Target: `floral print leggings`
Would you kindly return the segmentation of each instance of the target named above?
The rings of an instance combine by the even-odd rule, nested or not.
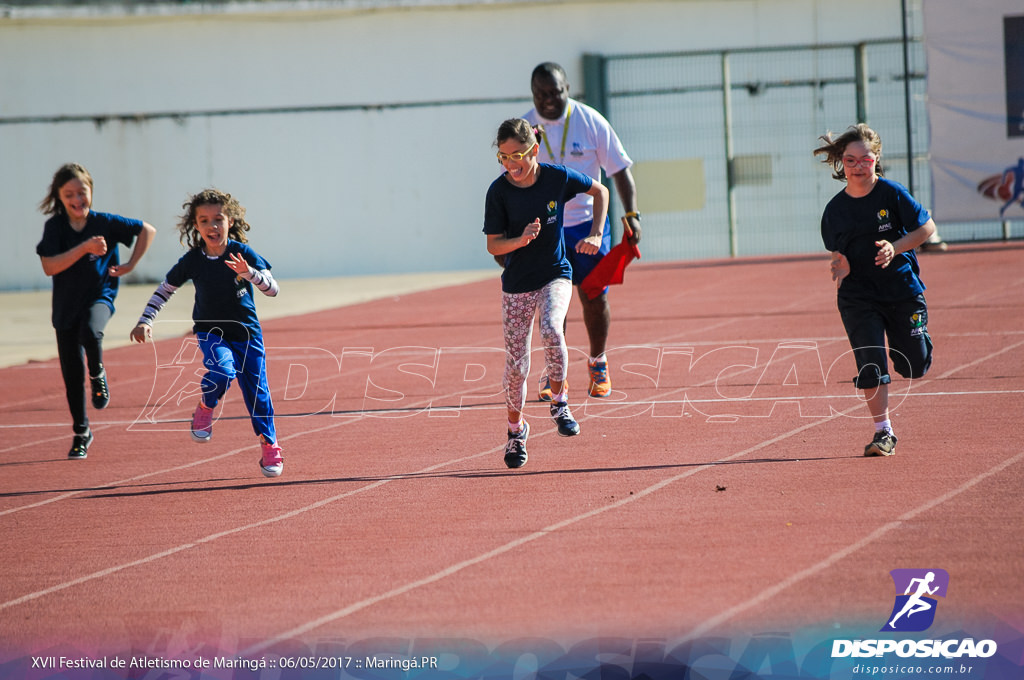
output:
[[[502,304],[504,336],[506,359],[503,383],[506,393],[507,409],[521,413],[525,407],[526,397],[525,382],[530,370],[530,350],[534,316],[539,306],[540,313],[540,328],[544,346],[547,376],[553,381],[564,380],[568,361],[568,353],[563,330],[564,322],[572,298],[572,284],[567,278],[556,278],[538,290],[525,293],[503,293]]]

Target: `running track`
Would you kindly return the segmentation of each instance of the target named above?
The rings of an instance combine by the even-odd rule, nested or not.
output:
[[[235,386],[207,445],[193,444],[187,434],[197,367],[188,338],[159,336],[157,344],[107,350],[113,399],[107,411],[91,412],[96,439],[85,462],[64,459],[70,436],[57,363],[49,361],[1,369],[0,532],[5,550],[0,592],[0,661],[22,669],[27,655],[68,648],[98,655],[128,650],[175,655],[201,648],[252,655],[321,649],[380,638],[472,640],[486,647],[521,639],[572,641],[611,637],[687,641],[714,635],[755,636],[769,631],[879,629],[893,602],[892,568],[942,568],[950,573],[950,595],[941,604],[942,629],[1024,630],[1024,435],[1024,246],[964,246],[921,258],[936,350],[932,371],[914,383],[895,377],[891,398],[900,443],[893,459],[862,458],[872,428],[850,385],[853,369],[823,257],[631,266],[626,285],[613,291],[612,399],[585,398],[584,332],[575,300],[568,322],[571,398],[583,435],[561,439],[538,401],[526,408],[532,427],[527,467],[511,472],[501,463],[504,438],[498,284],[488,280],[264,323],[285,468],[282,478],[267,481],[259,473],[257,447]]]

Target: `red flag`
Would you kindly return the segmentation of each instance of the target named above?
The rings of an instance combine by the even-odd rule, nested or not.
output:
[[[613,247],[584,279],[581,284],[581,288],[588,298],[592,299],[600,295],[607,285],[620,284],[624,281],[624,271],[627,265],[633,260],[641,257],[639,247],[628,240],[632,235],[632,231],[628,224],[627,219],[623,217],[623,238],[621,243]]]

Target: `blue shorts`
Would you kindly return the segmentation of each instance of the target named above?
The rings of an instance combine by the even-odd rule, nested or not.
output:
[[[879,302],[857,298],[838,298],[838,306],[857,364],[858,374],[853,383],[860,389],[872,389],[881,384],[889,384],[891,380],[888,370],[886,352],[886,339],[889,347],[888,354],[897,373],[906,378],[917,378],[926,374],[932,363],[932,342],[927,329],[928,314],[924,295],[918,295],[908,299],[889,302]]]
[[[606,218],[605,228],[599,253],[594,255],[581,254],[575,251],[576,244],[590,234],[592,228],[593,220],[571,227],[563,227],[563,241],[567,258],[572,268],[572,281],[573,285],[579,285],[611,248],[611,239],[610,220]]]

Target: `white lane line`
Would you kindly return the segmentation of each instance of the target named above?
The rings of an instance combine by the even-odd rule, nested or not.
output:
[[[543,529],[418,580],[356,603],[301,625],[261,643],[244,653],[252,653],[402,594],[435,582],[533,541],[573,524],[621,507],[654,493],[673,483],[715,466],[747,455],[860,408],[861,403],[840,413],[806,424],[709,464],[690,469],[680,474],[661,481],[627,498],[553,524]],[[337,501],[384,485],[409,475],[405,474],[386,478],[265,520],[211,534],[196,541],[180,545],[143,558],[95,572],[0,604],[0,610],[7,608],[136,566],[140,566],[223,537],[286,520]],[[496,448],[430,466],[412,474],[422,474],[493,453],[502,447]],[[155,472],[131,478],[132,481],[161,473]],[[1013,349],[1014,345],[989,355],[994,356]],[[1023,452],[1006,463],[1003,467],[1024,456]],[[234,455],[236,450],[208,460]],[[981,357],[967,366],[984,361],[989,357]],[[199,465],[198,461],[174,469]],[[340,425],[336,423],[320,429],[325,430]],[[84,492],[72,492],[64,497],[80,494]],[[292,436],[300,436],[313,432],[307,431]],[[962,369],[958,367],[946,375]]]
[[[574,406],[574,410],[592,407],[649,406],[692,403],[736,405],[751,402],[796,402],[830,400],[844,401],[855,400],[863,402],[863,396],[853,393],[822,395],[787,395],[756,397],[723,397],[698,399],[687,397],[679,399],[650,399],[583,402]],[[274,416],[280,419],[329,417],[336,418],[348,417],[355,419],[370,417],[381,417],[407,414],[411,412],[442,411],[504,410],[504,404],[492,404],[449,406],[434,405],[435,398],[426,406],[414,406],[398,409],[381,409],[370,412],[359,411],[345,412],[341,414],[326,412],[297,416],[281,415]],[[1019,389],[942,391],[932,392],[906,391],[890,392],[890,400],[917,397],[946,397],[1001,396],[1024,394],[1024,388]],[[5,425],[0,424],[0,429],[25,429],[58,427],[67,428],[67,422],[48,423]],[[188,423],[188,419],[155,420],[146,425],[161,424]],[[133,425],[138,421],[104,421],[97,426]],[[21,448],[28,444],[0,449],[0,453]],[[778,385],[760,386],[761,391],[769,387],[781,387]],[[674,388],[673,393],[687,388]],[[653,388],[642,388],[647,391]]]
[[[409,473],[401,473],[325,499],[271,518],[215,533],[191,542],[170,548],[140,559],[117,565],[0,603],[0,610],[14,606],[134,567],[144,565],[226,536],[288,519],[329,504],[410,476]],[[148,473],[86,490],[73,491],[52,498],[0,512],[0,516],[79,495],[88,491],[100,490],[158,475],[174,470],[183,469],[234,455],[244,449],[237,449],[212,458],[196,461],[174,468]],[[521,539],[508,547],[502,547],[482,557],[449,568],[447,573],[455,573],[468,566],[503,553],[523,543],[546,535],[550,532],[625,504],[618,502],[558,523],[532,536]],[[764,447],[835,417],[835,415],[803,426],[716,462],[728,461]],[[494,453],[502,449],[504,445],[433,465],[413,473],[415,476]],[[709,463],[662,482],[628,499],[643,497],[677,480],[714,466]],[[308,430],[282,439],[282,441],[337,427],[344,423],[333,423],[316,430]],[[402,593],[445,576],[439,576],[405,587]],[[361,609],[387,598],[379,596],[368,603],[364,600]],[[554,434],[552,430],[535,434],[533,439]],[[397,590],[390,593],[389,598],[399,594]],[[859,408],[859,404],[848,411]]]
[[[930,500],[903,514],[897,519],[879,527],[866,536],[814,564],[767,588],[748,600],[732,607],[717,615],[706,620],[697,626],[680,641],[691,640],[700,637],[741,613],[762,604],[792,586],[828,568],[857,551],[869,545],[913,518],[959,495],[983,481],[1024,460],[1024,450],[1015,456],[1002,462],[965,482],[958,487],[940,496]]]
[[[572,517],[558,521],[526,536],[516,539],[475,557],[460,562],[425,577],[355,603],[279,634],[239,653],[243,656],[256,653],[285,640],[304,634],[321,626],[416,589],[439,581],[472,566],[476,565],[542,538],[549,538],[552,533],[609,511],[618,509],[656,492],[669,485],[725,462],[737,459],[777,443],[833,418],[827,418],[797,428],[710,463],[691,468],[684,472],[656,483],[623,499]]]
[[[350,605],[300,625],[244,650],[241,654],[254,654],[285,640],[307,633],[319,627],[421,587],[441,580],[472,566],[479,564],[541,538],[549,537],[553,532],[609,511],[617,509],[652,494],[673,483],[714,467],[720,463],[737,459],[861,408],[864,404],[858,404],[832,416],[818,419],[709,464],[696,467],[664,480],[620,500],[553,524],[531,534],[509,542],[478,556],[462,561],[428,576]],[[695,636],[744,610],[770,598],[790,585],[828,567],[836,561],[870,543],[901,523],[953,497],[1024,458],[1024,451],[970,480],[959,487],[922,505],[893,522],[884,525],[865,538],[835,553],[829,558],[787,579],[776,587],[763,591],[761,595],[701,624],[691,636]],[[1022,345],[1023,341],[963,366],[969,367]],[[956,367],[944,375],[950,375],[964,368]],[[927,384],[941,377],[919,381]]]
[[[193,541],[175,546],[139,559],[113,566],[4,602],[0,603],[0,610],[14,606],[134,567],[145,565],[166,557],[245,531],[263,527],[292,518],[349,497],[378,488],[391,482],[426,473],[474,458],[495,453],[504,447],[495,447],[494,449],[477,453],[460,459],[450,460],[430,466],[412,474],[404,473],[381,479],[361,487],[328,497],[307,505],[276,516],[259,521],[213,533]],[[199,463],[191,463],[180,468],[189,467]],[[235,454],[231,452],[218,457],[224,457]],[[73,492],[64,496],[75,495],[82,492]],[[148,475],[130,478],[136,480]]]

